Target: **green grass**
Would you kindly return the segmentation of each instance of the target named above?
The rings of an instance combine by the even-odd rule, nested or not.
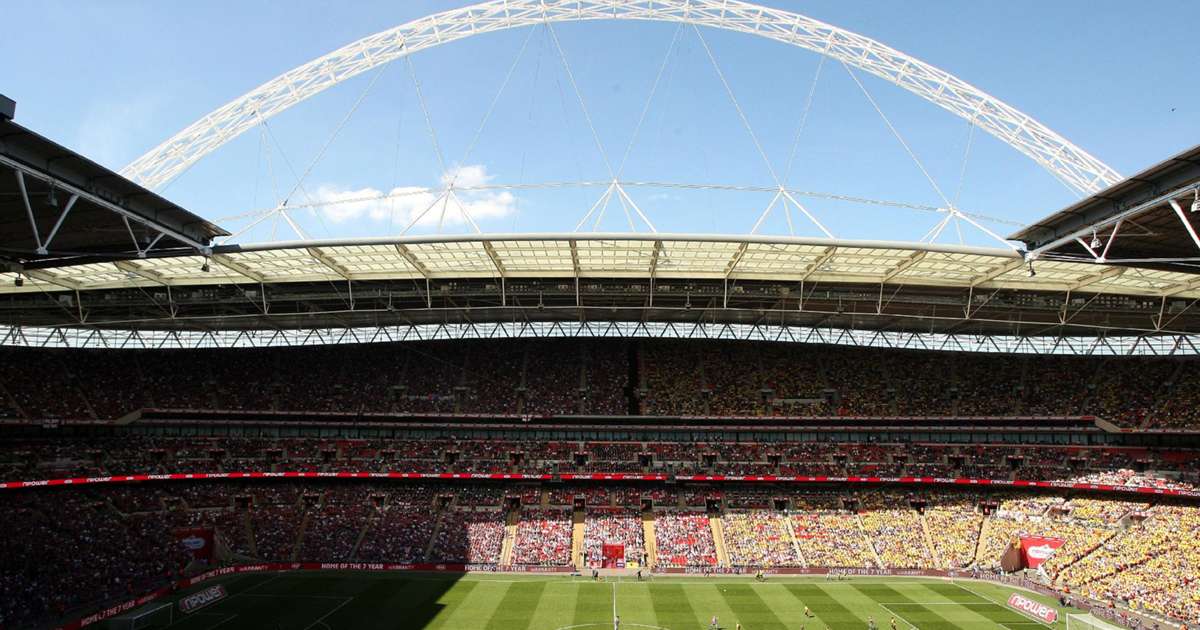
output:
[[[1047,627],[1011,610],[1004,604],[1012,589],[988,583],[895,578],[859,578],[832,583],[820,578],[773,578],[762,584],[743,578],[662,578],[640,583],[628,580],[599,582],[559,576],[489,575],[460,576],[342,572],[237,575],[224,581],[231,597],[189,615],[177,615],[171,630],[229,630],[247,628],[267,630],[409,629],[502,630],[611,629],[615,605],[624,629],[706,630],[712,615],[718,614],[722,628],[734,628],[739,621],[746,630],[863,630],[872,616],[881,630],[888,630],[889,620],[895,617],[898,629],[945,630],[958,628],[988,630],[1037,630]],[[1025,593],[1052,606],[1053,600]],[[815,615],[805,619],[805,606]]]

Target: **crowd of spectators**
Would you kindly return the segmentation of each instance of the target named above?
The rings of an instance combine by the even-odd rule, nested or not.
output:
[[[1200,548],[1194,543],[1200,535],[1200,511],[1192,507],[1161,505],[1150,508],[1146,519],[1112,537],[1094,552],[1066,569],[1059,576],[1059,585],[1092,598],[1124,604],[1136,610],[1147,611],[1182,620],[1200,620]]]
[[[624,561],[629,562],[641,562],[645,551],[644,530],[641,515],[635,504],[625,503],[630,507],[599,509],[588,509],[585,514],[584,561],[586,565],[591,566],[604,563],[603,545],[621,545],[624,549]]]
[[[656,554],[659,565],[665,567],[712,567],[718,565],[716,548],[709,516],[704,512],[691,510],[669,509],[655,513]]]
[[[935,568],[935,562],[926,540],[926,533],[920,514],[910,503],[909,497],[889,492],[860,493],[860,514],[863,530],[873,546],[877,556],[884,566],[891,568]]]
[[[932,535],[934,557],[943,567],[954,569],[965,568],[974,563],[983,517],[980,507],[984,496],[974,493],[930,493],[923,514],[927,529]]]
[[[1200,451],[1166,448],[975,445],[710,442],[683,443],[456,439],[371,439],[199,437],[180,438],[126,435],[104,438],[7,440],[0,445],[0,479],[31,480],[105,475],[261,471],[468,473],[663,473],[688,474],[967,477],[989,479],[1019,479],[1184,490],[1200,487]],[[218,497],[192,497],[213,507]],[[587,505],[608,505],[604,497],[593,497]]]
[[[725,545],[731,565],[741,567],[775,567],[800,565],[792,537],[787,529],[786,515],[777,511],[758,509],[750,510],[726,511],[722,516],[722,527]]]
[[[289,348],[220,350],[116,350],[0,349],[0,415],[42,419],[113,419],[140,409],[380,413],[625,414],[632,408],[651,415],[976,416],[1097,416],[1123,426],[1153,428],[1196,428],[1200,419],[1200,362],[1186,358],[998,355],[704,340],[609,340],[543,339],[442,341]]]
[[[559,508],[537,508],[522,510],[517,528],[512,560],[513,565],[528,566],[566,566],[571,562],[572,532],[571,514],[570,510]]]
[[[429,560],[436,562],[455,562],[471,564],[494,565],[499,562],[505,531],[505,515],[502,510],[491,508],[480,509],[451,509],[443,513],[439,527],[433,539]]]

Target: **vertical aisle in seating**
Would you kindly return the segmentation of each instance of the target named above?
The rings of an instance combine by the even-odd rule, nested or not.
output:
[[[586,526],[585,521],[585,510],[581,507],[576,507],[573,512],[572,521],[573,525],[572,534],[572,544],[571,563],[578,570],[584,570],[584,559]]]
[[[927,552],[927,557],[932,558],[935,567],[940,568],[949,568],[943,561],[934,542],[931,534],[929,530],[927,521],[924,513],[921,511],[918,515],[924,542]]]
[[[708,514],[718,561],[718,566],[723,567],[731,567],[724,539],[724,530],[720,512],[711,512]]]
[[[650,567],[653,568],[657,566],[657,550],[654,513],[652,509],[647,509],[642,512],[642,521],[645,551],[647,554]]]
[[[505,532],[500,558],[500,566],[511,566],[517,530],[520,516],[520,512],[519,508],[513,508],[507,512]]]

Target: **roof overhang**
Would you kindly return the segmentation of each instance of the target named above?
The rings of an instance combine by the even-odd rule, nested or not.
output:
[[[213,238],[228,232],[114,172],[10,120],[0,117],[0,264],[10,270],[20,270],[26,263],[65,264],[78,260],[139,258],[154,253],[200,253],[206,251]]]
[[[1008,238],[1024,242],[1031,257],[1143,266],[1190,272],[1200,271],[1200,214],[1190,212],[1200,186],[1200,144],[1174,156],[1031,225]]]

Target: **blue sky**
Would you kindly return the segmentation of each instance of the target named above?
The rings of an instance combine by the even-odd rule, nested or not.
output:
[[[442,181],[493,187],[459,194],[460,203],[485,232],[571,231],[604,191],[603,187],[504,189],[506,185],[607,180],[608,175],[567,75],[574,75],[609,159],[616,164],[629,147],[622,180],[773,187],[772,178],[703,48],[709,45],[768,158],[790,188],[818,194],[798,199],[837,237],[916,240],[942,218],[933,212],[828,199],[826,193],[932,207],[945,205],[841,65],[801,50],[743,35],[685,29],[663,24],[586,23],[480,36],[420,53],[411,58],[445,163],[440,165],[405,61],[360,76],[310,99],[213,153],[164,189],[169,198],[236,231],[254,214],[280,202],[363,93],[363,102],[289,200],[296,225],[311,238],[395,235],[429,205]],[[17,0],[6,4],[6,22],[23,25],[0,40],[5,65],[0,91],[18,101],[17,121],[117,169],[201,116],[275,76],[351,41],[464,2],[69,2]],[[1200,82],[1193,81],[1200,3],[1159,1],[849,2],[768,2],[861,33],[938,66],[1031,115],[1126,175],[1200,141]],[[1002,234],[1070,203],[1076,196],[1027,158],[941,109],[872,76],[857,75],[944,192],[966,211],[1000,219],[985,225]],[[627,193],[661,232],[748,232],[772,197],[772,193],[629,186]],[[462,214],[449,204],[424,216],[411,233],[471,231]],[[762,224],[762,233],[821,236],[794,208],[791,227],[779,207]],[[272,217],[239,237],[243,242],[295,238],[292,228]],[[615,199],[601,218],[594,212],[585,229],[629,231],[629,219]],[[973,227],[949,223],[938,241],[996,245]],[[661,67],[665,67],[653,100],[646,101]],[[496,108],[480,132],[480,121],[495,98]],[[807,108],[806,126],[796,143],[796,129]],[[645,108],[637,142],[629,140]],[[556,35],[566,56],[566,68],[553,41]]]

